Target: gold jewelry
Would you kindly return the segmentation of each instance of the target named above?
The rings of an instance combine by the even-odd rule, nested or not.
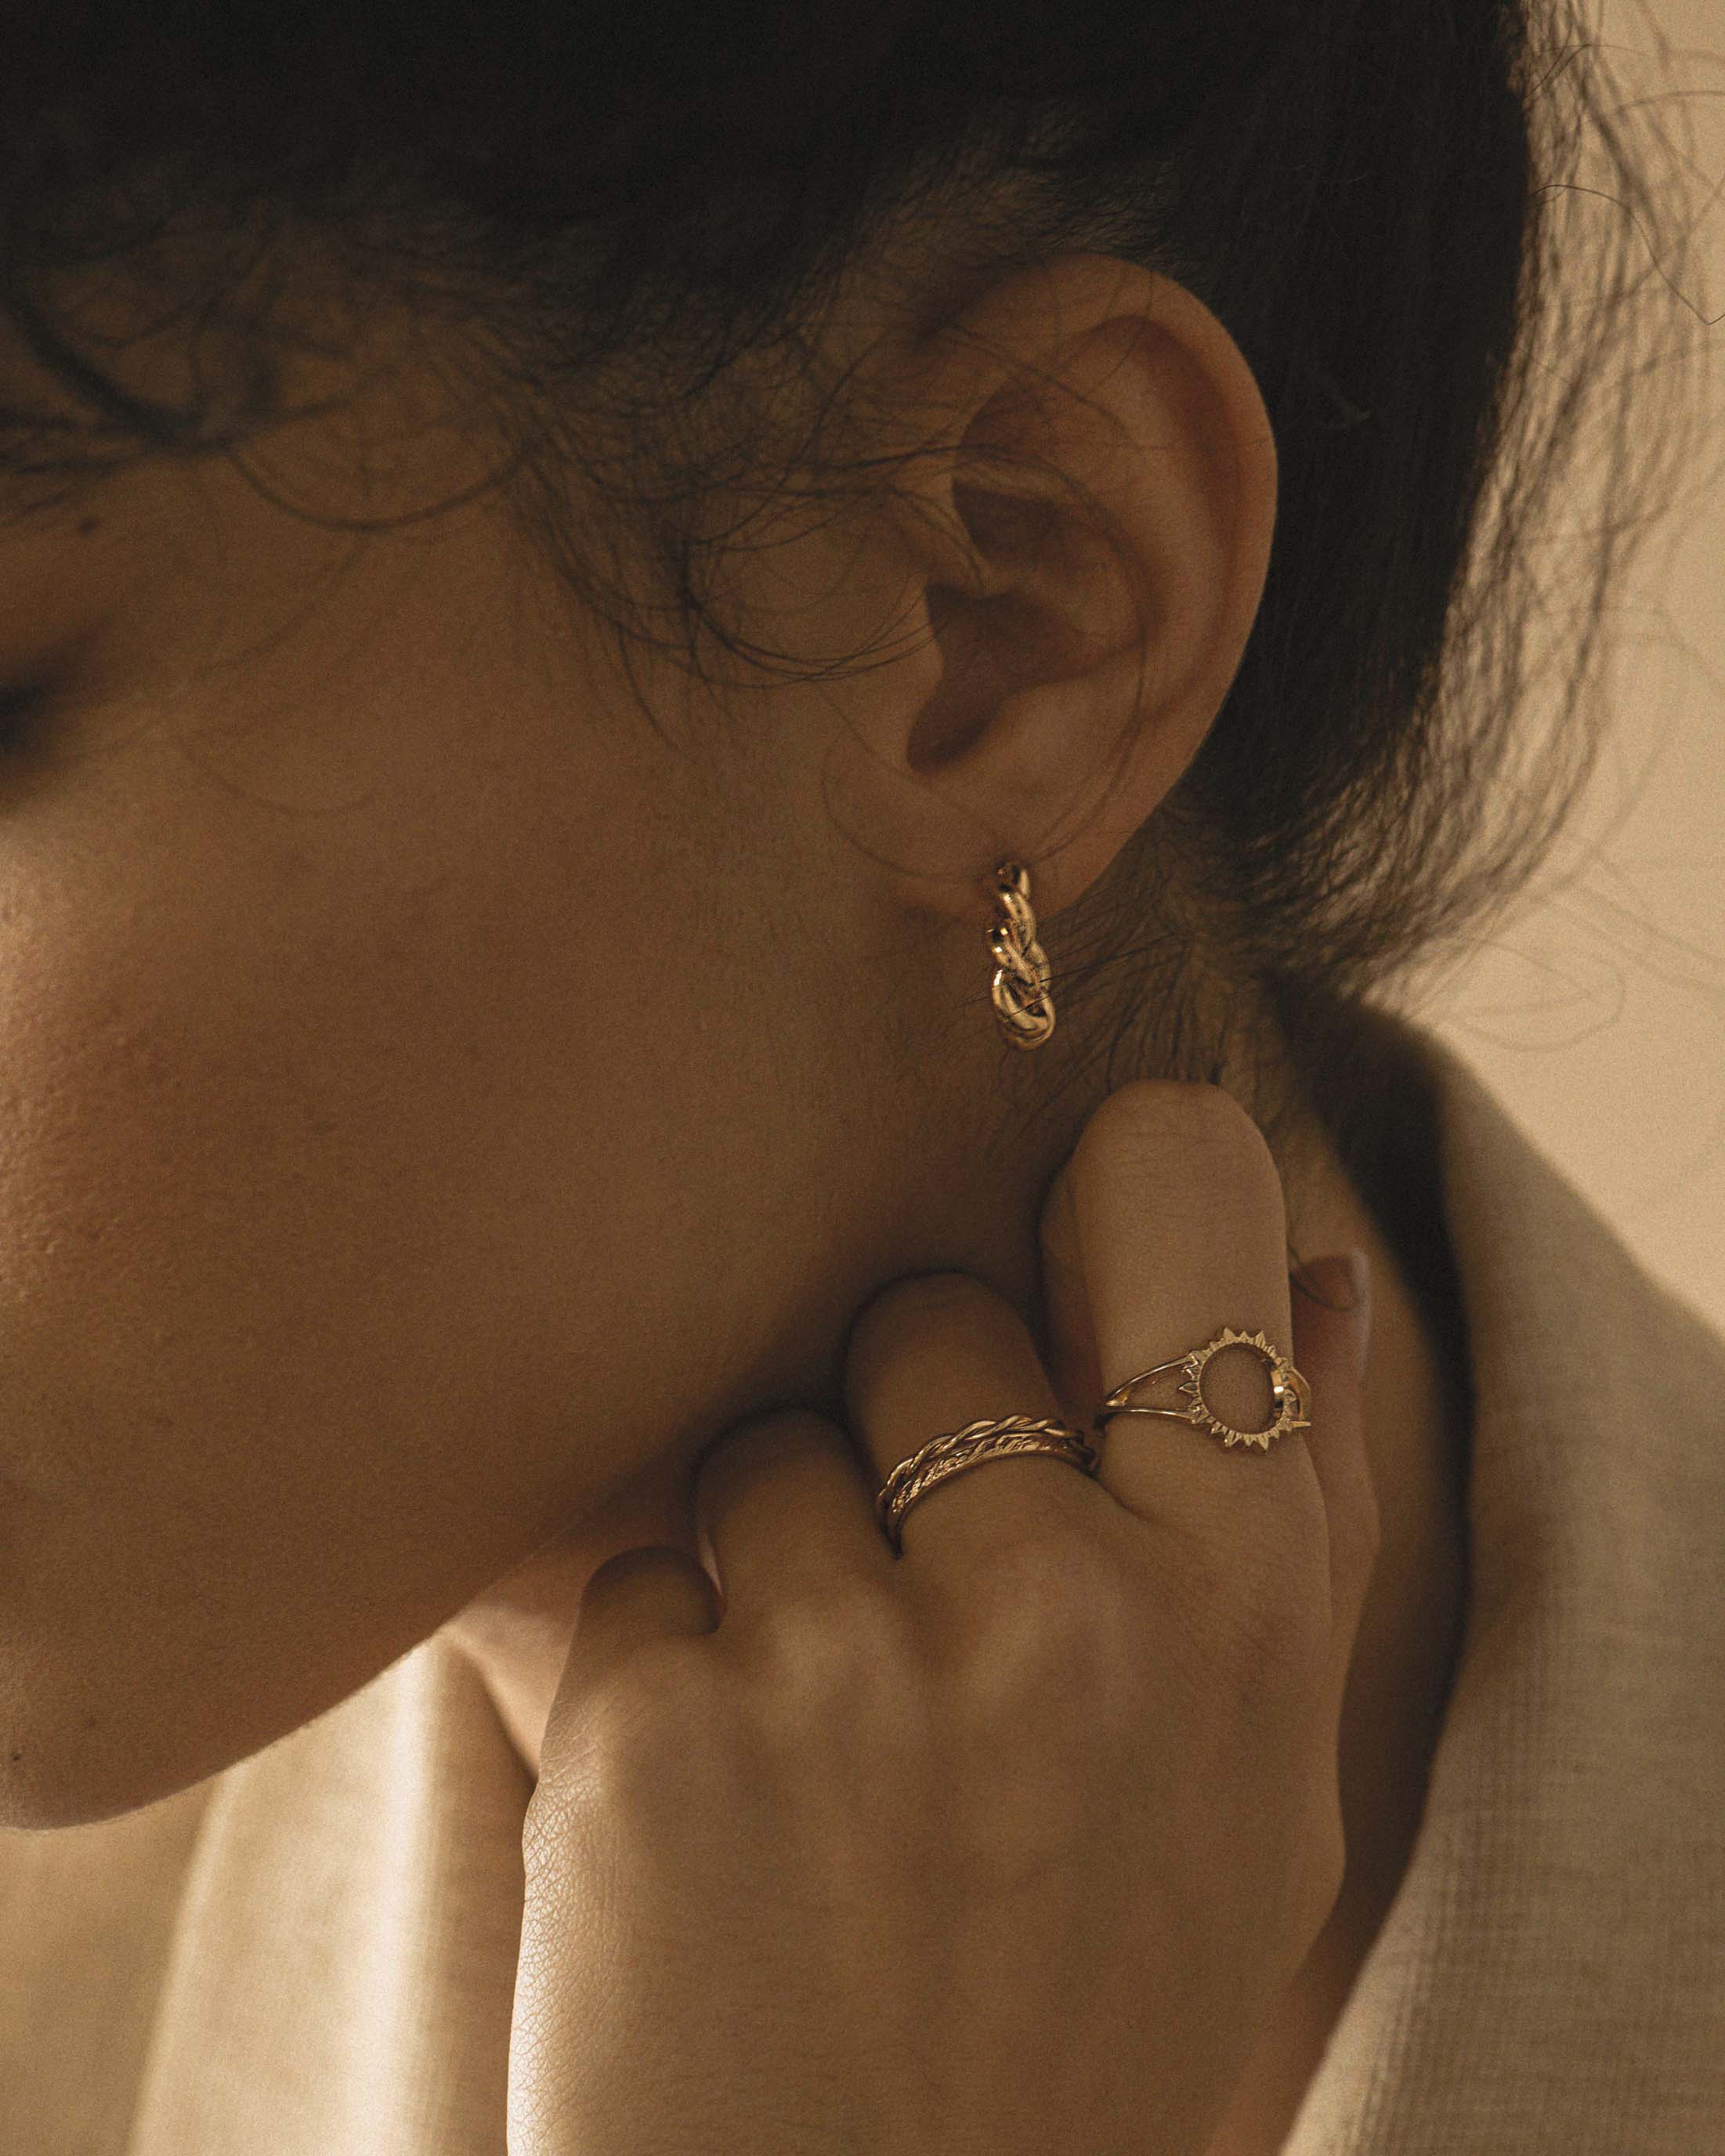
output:
[[[1227,1328],[1206,1344],[1131,1378],[1108,1395],[1093,1419],[1096,1435],[1106,1440],[1107,1423],[1118,1414],[1164,1416],[1210,1430],[1230,1449],[1239,1444],[1264,1450],[1293,1430],[1310,1429],[1310,1388],[1305,1377],[1275,1350],[1261,1332],[1250,1335]],[[990,1460],[1034,1452],[1061,1458],[1093,1477],[1101,1455],[1080,1434],[1056,1420],[1014,1417],[978,1421],[932,1439],[894,1468],[876,1496],[877,1517],[896,1553],[902,1553],[902,1520],[909,1510],[940,1482]],[[1055,1014],[1050,996],[1051,968],[1038,939],[1027,868],[1008,860],[996,868],[996,901],[1005,917],[988,932],[989,947],[998,963],[991,993],[998,1019],[1012,1045],[1028,1050],[1045,1044],[1054,1030]],[[1235,1344],[1253,1348],[1269,1362],[1278,1418],[1261,1432],[1237,1431],[1211,1414],[1202,1399],[1202,1372],[1213,1354]],[[1179,1409],[1130,1404],[1127,1396],[1137,1387],[1178,1367],[1186,1373],[1181,1388],[1191,1405]]]
[[[988,932],[988,942],[998,965],[990,989],[997,1018],[1009,1042],[1021,1049],[1033,1049],[1046,1043],[1055,1029],[1055,1016],[1050,993],[1052,968],[1037,938],[1037,923],[1029,902],[1029,870],[1008,860],[997,866],[995,899],[1005,918]]]
[[[1311,1392],[1307,1379],[1272,1347],[1261,1331],[1251,1335],[1226,1328],[1204,1346],[1159,1364],[1127,1382],[1109,1394],[1092,1421],[1098,1435],[1106,1438],[1107,1422],[1117,1415],[1162,1415],[1205,1429],[1223,1440],[1225,1450],[1240,1445],[1268,1451],[1272,1444],[1291,1431],[1310,1428]],[[1215,1418],[1203,1401],[1201,1388],[1203,1371],[1211,1357],[1232,1344],[1247,1347],[1260,1353],[1270,1365],[1272,1391],[1278,1413],[1275,1422],[1260,1431],[1243,1433]],[[1127,1395],[1137,1386],[1178,1367],[1186,1373],[1179,1389],[1188,1395],[1191,1404],[1181,1409],[1127,1404]]]
[[[1261,1331],[1252,1335],[1224,1327],[1212,1341],[1128,1380],[1108,1396],[1093,1419],[1096,1435],[1106,1440],[1107,1424],[1117,1415],[1163,1416],[1206,1430],[1222,1439],[1226,1450],[1240,1445],[1268,1451],[1273,1443],[1294,1430],[1310,1428],[1311,1394],[1307,1379],[1272,1347]],[[938,1435],[894,1468],[876,1496],[877,1517],[896,1552],[902,1553],[902,1519],[909,1509],[939,1482],[989,1460],[1037,1451],[1063,1458],[1093,1478],[1100,1459],[1099,1450],[1057,1420],[1018,1418],[973,1422],[957,1432]],[[1211,1414],[1202,1399],[1202,1373],[1213,1355],[1234,1344],[1250,1348],[1262,1355],[1271,1366],[1271,1386],[1278,1412],[1276,1420],[1260,1432],[1238,1431]],[[1192,1404],[1182,1409],[1129,1404],[1127,1397],[1137,1386],[1177,1368],[1186,1373],[1181,1386]]]
[[[1094,1474],[1099,1455],[1080,1433],[1055,1420],[1018,1418],[973,1422],[957,1431],[935,1437],[894,1468],[876,1498],[877,1517],[896,1552],[902,1554],[902,1518],[909,1509],[937,1484],[985,1460],[1028,1453],[1045,1453],[1065,1459],[1087,1474]]]

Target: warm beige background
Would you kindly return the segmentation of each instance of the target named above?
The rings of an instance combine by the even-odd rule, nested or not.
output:
[[[1694,255],[1679,280],[1696,310],[1708,424],[1680,495],[1616,605],[1611,678],[1615,730],[1570,831],[1528,899],[1449,976],[1431,975],[1410,1009],[1460,1051],[1618,1229],[1643,1263],[1725,1332],[1725,0],[1598,5],[1594,18],[1642,91],[1666,90],[1657,123],[1693,150]],[[1670,335],[1688,316],[1666,309]],[[1674,49],[1661,59],[1656,33],[1662,31]]]

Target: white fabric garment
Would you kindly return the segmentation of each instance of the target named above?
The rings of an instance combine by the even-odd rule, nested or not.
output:
[[[1286,2144],[1294,2156],[1725,2156],[1725,1340],[1653,1280],[1459,1059],[1433,1036],[1410,1028],[1432,1074],[1441,1187],[1471,1339],[1476,1409],[1469,1485],[1472,1572],[1466,1635],[1412,1861]],[[321,1718],[192,1790],[126,1818],[47,1835],[0,1834],[0,2149],[7,2156],[504,2156],[508,2037],[523,1887],[519,1835],[531,1784],[475,1675],[439,1635]]]

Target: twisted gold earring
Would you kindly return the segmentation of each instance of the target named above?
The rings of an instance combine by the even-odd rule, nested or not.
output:
[[[1037,922],[1030,905],[1029,870],[1009,860],[999,864],[995,871],[995,900],[1004,917],[988,932],[988,946],[998,964],[990,990],[996,1016],[1007,1039],[1017,1048],[1029,1050],[1046,1044],[1055,1029],[1055,1015],[1050,992],[1052,968],[1037,938]]]

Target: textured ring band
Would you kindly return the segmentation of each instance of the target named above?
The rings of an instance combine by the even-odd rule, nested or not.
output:
[[[1012,1418],[973,1421],[959,1430],[938,1435],[893,1469],[876,1500],[877,1517],[896,1553],[902,1553],[902,1519],[911,1507],[941,1482],[986,1460],[1016,1454],[1044,1453],[1065,1459],[1087,1474],[1093,1474],[1100,1455],[1081,1433],[1056,1420]]]

